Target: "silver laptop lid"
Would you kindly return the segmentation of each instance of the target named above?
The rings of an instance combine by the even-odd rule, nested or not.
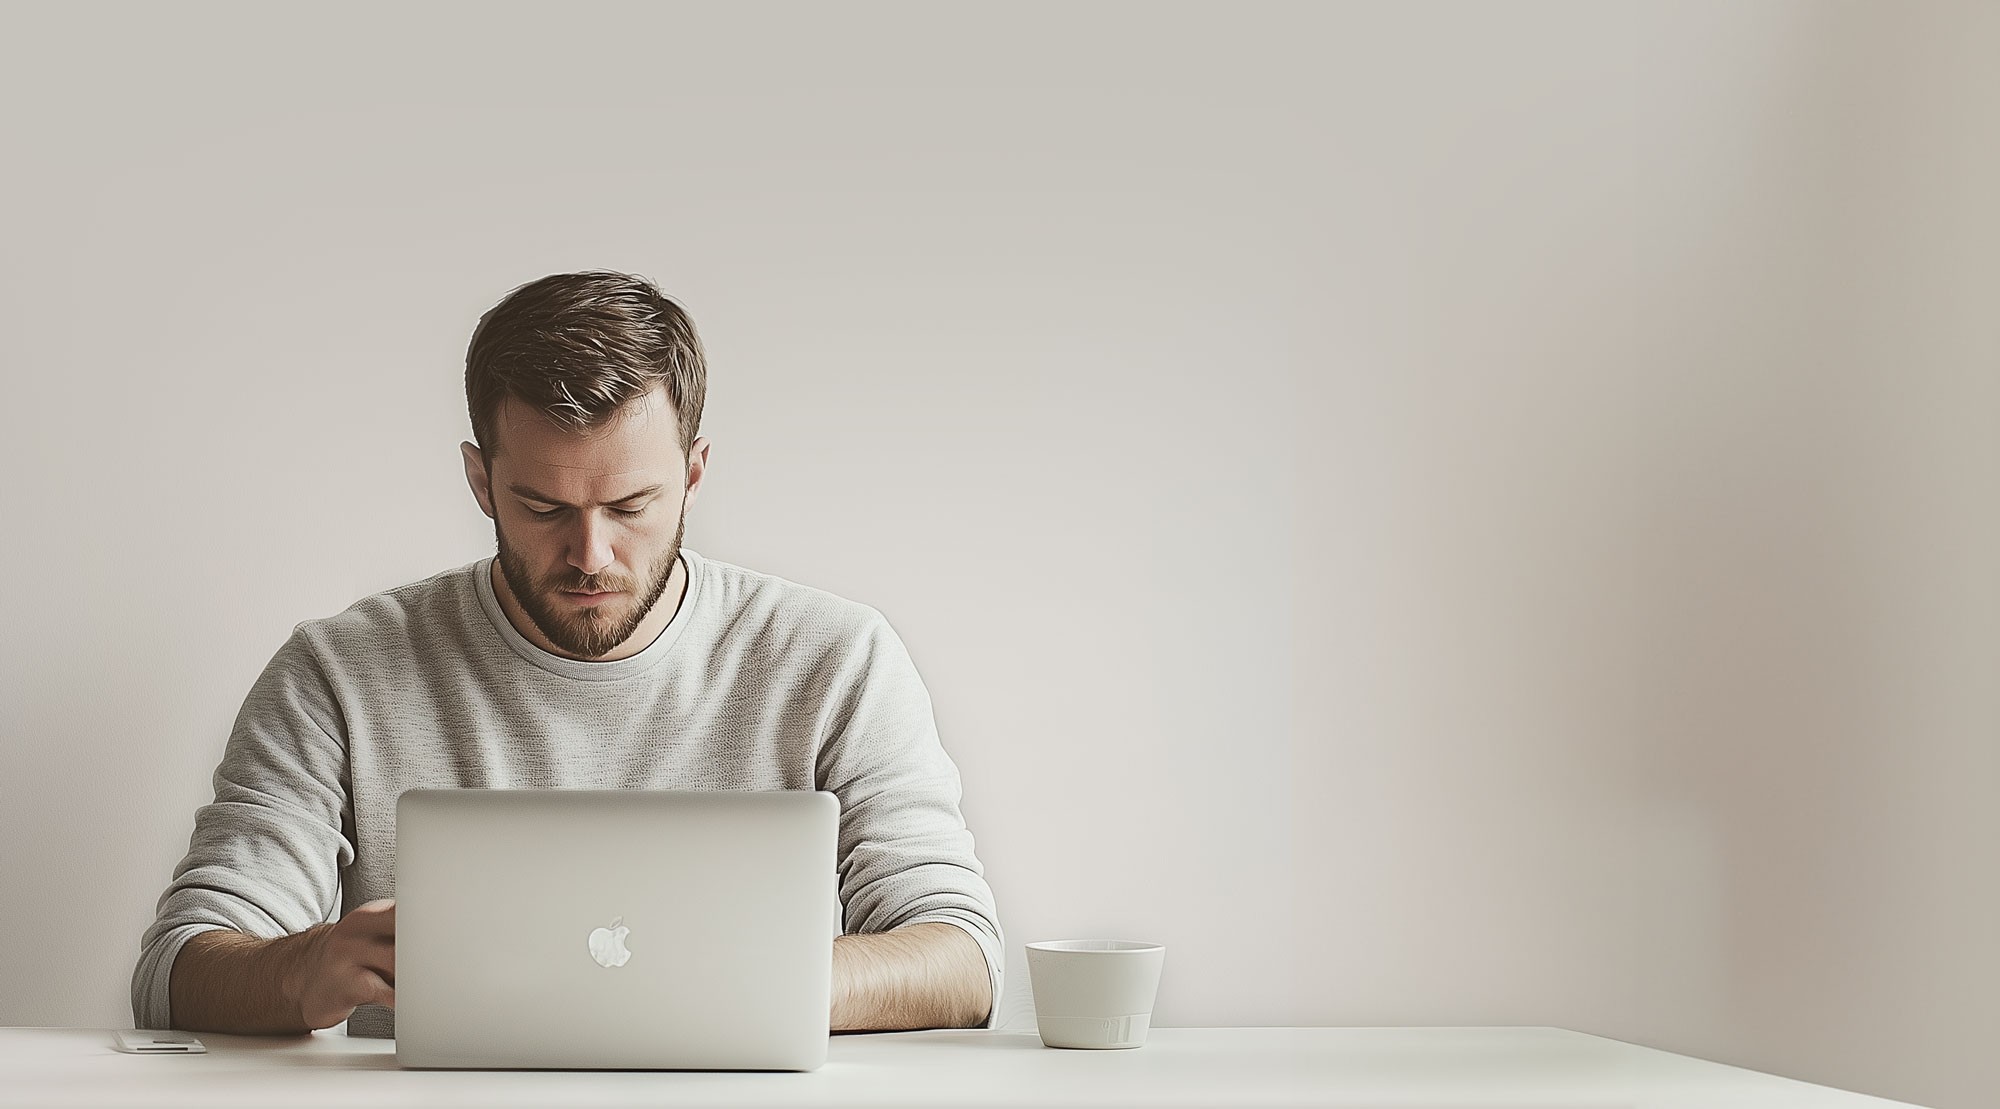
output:
[[[396,1031],[398,1063],[411,1067],[811,1070],[825,1062],[829,1032],[831,937],[839,932],[835,867],[838,799],[824,791],[462,790],[410,790],[399,796],[397,823]]]

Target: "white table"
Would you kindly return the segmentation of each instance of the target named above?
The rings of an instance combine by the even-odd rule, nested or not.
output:
[[[404,1071],[396,1064],[393,1042],[328,1032],[283,1039],[202,1034],[210,1051],[200,1055],[133,1055],[116,1052],[109,1029],[0,1028],[0,1106],[330,1106],[381,1109],[396,1106],[1327,1106],[1411,1109],[1611,1109],[1879,1109],[1904,1105],[1556,1028],[1488,1028],[1155,1028],[1145,1047],[1118,1052],[1045,1049],[1032,1030],[937,1031],[833,1036],[826,1065],[806,1073],[578,1071]]]

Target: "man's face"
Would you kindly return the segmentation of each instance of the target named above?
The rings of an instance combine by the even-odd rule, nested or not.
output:
[[[676,414],[662,385],[599,427],[580,433],[558,428],[532,410],[507,397],[499,413],[496,448],[486,457],[466,443],[468,480],[495,525],[498,566],[513,598],[546,640],[564,654],[583,659],[601,658],[633,637],[671,582],[683,537],[686,513],[698,486],[707,450],[706,440],[698,440],[689,458],[680,455]]]

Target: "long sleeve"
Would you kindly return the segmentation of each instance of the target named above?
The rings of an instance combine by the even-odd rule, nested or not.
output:
[[[156,920],[144,933],[131,987],[134,1021],[139,1028],[172,1028],[169,983],[173,961],[189,938],[206,930],[226,928],[265,939],[291,934],[337,917],[340,872],[355,859],[342,722],[336,700],[306,634],[296,627],[253,685],[235,721],[213,780],[214,802],[197,809],[190,847],[158,902]]]
[[[845,661],[828,704],[817,768],[818,788],[834,791],[841,803],[837,867],[847,933],[878,932],[916,923],[946,922],[964,929],[977,941],[987,960],[993,1003],[983,1027],[994,1027],[999,1015],[1004,966],[1004,944],[994,899],[961,812],[962,778],[937,736],[932,701],[903,643],[879,612],[873,612],[858,649]]]

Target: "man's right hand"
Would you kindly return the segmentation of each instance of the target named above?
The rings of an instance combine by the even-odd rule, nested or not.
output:
[[[385,898],[357,906],[338,921],[301,932],[295,962],[286,984],[287,992],[298,999],[299,1014],[308,1029],[330,1028],[347,1019],[359,1004],[395,1005],[395,900]]]
[[[362,1004],[394,1005],[394,900],[384,899],[357,906],[338,921],[318,925],[295,934],[269,939],[254,938],[232,930],[202,931],[188,940],[176,957],[169,983],[173,1027],[181,1030],[252,1034],[299,1034],[337,1025]]]

